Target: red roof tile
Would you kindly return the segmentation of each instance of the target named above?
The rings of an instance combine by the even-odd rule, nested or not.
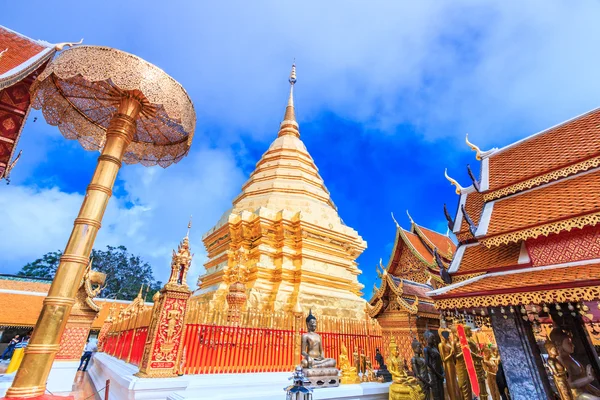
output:
[[[600,153],[600,108],[542,132],[493,154],[489,158],[489,190],[495,190],[548,172],[576,162],[584,160]]]
[[[34,41],[16,33],[8,30],[0,26],[0,51],[8,50],[0,57],[0,74],[3,74],[20,65],[39,53],[46,48],[45,47]]]
[[[439,254],[446,259],[450,260],[456,249],[456,246],[449,237],[444,234],[439,233],[424,227],[417,225],[416,233],[424,239],[429,244],[436,248]]]
[[[480,296],[485,294],[504,293],[514,293],[543,290],[547,287],[557,287],[557,285],[565,285],[573,287],[592,280],[597,280],[600,275],[600,264],[589,264],[548,269],[541,269],[537,271],[516,271],[512,273],[492,276],[482,278],[469,284],[466,284],[434,297],[436,300],[449,297]]]
[[[533,227],[588,214],[600,212],[600,169],[595,171],[559,181],[519,194],[499,200],[494,203],[492,214],[486,237],[502,235],[509,232],[518,231]],[[564,225],[564,229],[571,229]]]
[[[510,243],[508,244],[488,248],[480,244],[466,247],[457,271],[459,275],[477,272],[487,272],[513,266],[517,266],[521,247],[521,243]]]

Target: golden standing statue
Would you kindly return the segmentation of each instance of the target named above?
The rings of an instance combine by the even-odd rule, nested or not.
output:
[[[461,345],[457,335],[456,327],[452,325],[451,332],[452,332],[451,339],[451,343],[454,351],[456,362],[455,366],[456,370],[457,381],[461,400],[472,400],[472,390],[463,353]]]
[[[404,364],[399,355],[399,351],[394,338],[392,335],[389,347],[389,356],[387,362],[388,369],[392,376],[392,383],[389,388],[389,400],[424,400],[425,396],[418,381],[413,377],[408,376],[404,368]]]
[[[501,395],[497,383],[496,378],[498,367],[493,356],[491,348],[487,345],[483,350],[484,359],[483,360],[483,367],[486,373],[486,377],[487,385],[490,391],[490,395],[493,400],[501,400]]]
[[[456,362],[454,348],[450,340],[450,331],[444,330],[440,328],[440,335],[441,341],[438,346],[441,357],[443,362],[444,368],[447,394],[450,400],[458,400],[461,398],[456,377],[456,368],[455,364]]]
[[[360,383],[360,379],[356,367],[351,365],[349,360],[347,347],[342,342],[341,348],[342,352],[339,356],[339,368],[341,373],[340,384],[355,384]]]
[[[558,351],[553,343],[548,339],[545,344],[545,347],[548,353],[548,365],[553,377],[553,381],[561,399],[562,400],[575,400],[568,381],[567,371],[563,364],[558,359]]]

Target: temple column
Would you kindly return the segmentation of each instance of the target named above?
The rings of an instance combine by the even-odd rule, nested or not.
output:
[[[505,320],[499,308],[495,308],[493,313],[489,313],[500,356],[512,400],[545,400],[553,396],[546,374],[539,371],[544,371],[542,359],[531,330],[518,314],[508,314]]]

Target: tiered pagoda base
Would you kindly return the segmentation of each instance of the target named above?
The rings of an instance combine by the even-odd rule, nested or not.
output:
[[[108,355],[101,353],[97,353],[92,366],[88,369],[90,377],[96,387],[103,387],[106,380],[111,379],[110,400],[132,399],[157,400],[184,400],[200,399],[223,400],[279,400],[285,397],[284,387],[288,386],[291,372],[283,372],[236,374],[220,374],[186,375],[174,378],[141,378],[134,376],[138,368]],[[313,400],[388,400],[389,383],[364,383],[353,385],[340,385],[339,387],[314,389]]]

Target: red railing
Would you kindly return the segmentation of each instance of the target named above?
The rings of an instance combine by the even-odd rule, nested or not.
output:
[[[299,343],[301,333],[290,330],[195,324],[187,324],[184,342],[185,360],[182,373],[189,374],[275,372],[291,371],[302,360],[298,352],[300,348]],[[350,354],[356,351],[360,354],[364,354],[370,359],[374,358],[376,348],[382,348],[382,335],[324,333],[320,333],[323,343],[324,353],[328,357],[337,359],[341,351],[342,343],[346,345]]]

